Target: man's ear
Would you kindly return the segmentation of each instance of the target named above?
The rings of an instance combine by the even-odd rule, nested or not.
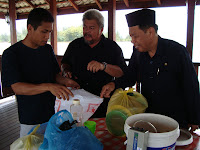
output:
[[[102,33],[104,28],[103,27],[100,29],[100,33]]]
[[[155,34],[155,29],[152,27],[151,27],[147,29],[147,33],[152,36],[153,35]]]
[[[34,30],[33,26],[30,24],[28,24],[27,29],[28,33],[32,31],[33,30]]]

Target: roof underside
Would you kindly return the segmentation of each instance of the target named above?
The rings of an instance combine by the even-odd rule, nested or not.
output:
[[[57,13],[60,14],[80,13],[90,8],[95,8],[101,10],[107,10],[109,6],[109,1],[112,1],[110,0],[56,0]],[[126,9],[142,7],[155,7],[170,6],[174,6],[185,5],[185,0],[116,0],[116,9]],[[15,5],[16,9],[17,19],[26,18],[28,13],[34,8],[40,7],[46,9],[50,9],[50,0],[15,0]],[[0,0],[0,18],[4,18],[5,14],[9,14],[9,0]],[[197,0],[198,4],[200,0]]]
[[[80,13],[90,8],[95,8],[101,10],[108,10],[110,0],[56,0],[57,13],[60,14]],[[185,5],[185,0],[116,0],[116,9],[128,9],[132,8],[153,7],[157,7],[174,6],[178,6]],[[50,9],[50,0],[15,0],[16,13],[17,19],[19,19],[26,18],[28,13],[34,8],[40,7],[46,9]],[[0,0],[0,18],[4,18],[5,14],[9,14],[9,0]],[[200,0],[197,0],[197,4],[199,4]]]

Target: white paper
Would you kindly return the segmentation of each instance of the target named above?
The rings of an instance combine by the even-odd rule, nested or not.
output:
[[[60,99],[56,98],[55,108],[55,112],[66,109],[67,110],[70,112],[70,106],[71,106],[74,99],[79,99],[80,101],[80,103],[83,107],[83,117],[82,121],[83,123],[89,119],[94,113],[102,102],[103,102],[103,98],[100,98],[100,97],[88,92],[83,89],[74,89],[76,90],[71,89],[71,90],[74,95],[74,97],[69,96],[69,101],[67,100]]]

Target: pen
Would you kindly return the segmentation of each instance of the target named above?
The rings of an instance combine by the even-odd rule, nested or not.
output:
[[[159,69],[158,67],[157,74],[158,76],[159,73]]]

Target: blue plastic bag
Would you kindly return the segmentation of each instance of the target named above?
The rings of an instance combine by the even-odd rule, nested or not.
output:
[[[39,149],[40,150],[84,150],[82,149],[91,150],[103,150],[103,146],[101,142],[94,136],[88,128],[82,127],[73,127],[72,129],[64,131],[60,130],[59,128],[62,123],[68,120],[69,120],[70,123],[72,123],[73,119],[70,113],[66,110],[62,110],[53,115],[49,121],[44,135],[44,140],[42,144]]]
[[[47,122],[40,124],[40,125],[38,129],[37,128],[36,134],[39,134],[44,135],[44,133],[45,133],[48,122]],[[38,126],[34,127],[28,132],[28,136],[34,129]]]

